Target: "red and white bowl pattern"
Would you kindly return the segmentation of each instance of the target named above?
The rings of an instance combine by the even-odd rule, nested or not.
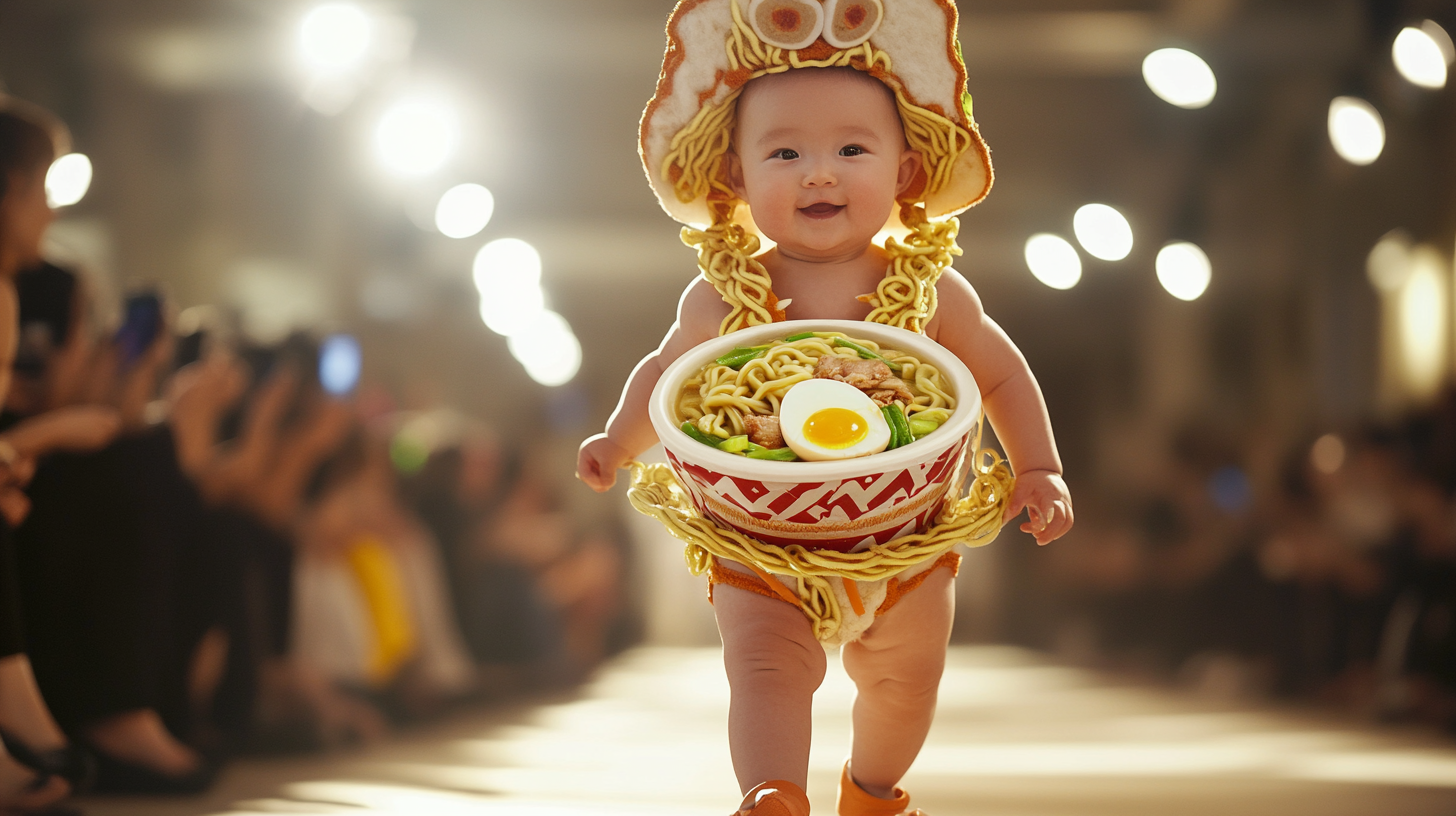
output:
[[[981,408],[978,389],[968,370],[954,355],[924,336],[893,327],[853,321],[793,321],[749,328],[699,345],[670,366],[659,381],[650,405],[652,420],[677,477],[698,510],[706,516],[767,543],[778,545],[800,544],[810,549],[857,550],[923,529],[936,517],[952,487],[958,495],[965,474],[962,465],[979,428]],[[758,345],[803,331],[837,331],[911,353],[939,368],[960,402],[946,425],[909,446],[857,459],[819,462],[780,462],[747,459],[700,444],[680,431],[673,405],[682,383],[709,362],[736,347]]]

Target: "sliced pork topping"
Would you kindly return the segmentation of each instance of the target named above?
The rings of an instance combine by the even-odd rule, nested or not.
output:
[[[884,362],[879,360],[850,358],[837,355],[824,355],[819,360],[813,373],[816,378],[840,380],[863,390],[877,388],[886,378],[893,378],[891,370]]]
[[[785,443],[782,435],[778,416],[762,416],[751,414],[744,417],[744,424],[751,442],[765,448],[774,449],[784,448]]]
[[[900,401],[903,405],[908,406],[912,404],[914,396],[904,381],[894,376],[888,376],[874,387],[864,389],[870,398],[882,407],[896,401]]]

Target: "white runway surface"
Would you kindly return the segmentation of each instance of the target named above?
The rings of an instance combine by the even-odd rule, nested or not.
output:
[[[1378,728],[1284,708],[1241,706],[1127,683],[1052,664],[1040,656],[1008,647],[953,648],[930,741],[904,783],[917,805],[933,816],[1353,816],[1456,815],[1456,742],[1413,728]],[[738,800],[726,743],[727,690],[717,649],[647,649],[632,651],[610,664],[578,694],[552,702],[470,713],[367,750],[300,759],[246,760],[231,766],[210,796],[192,800],[94,799],[81,803],[91,816],[152,816],[276,814],[591,816],[727,816]],[[833,814],[834,787],[848,742],[852,688],[835,660],[816,701],[810,792],[816,816]]]

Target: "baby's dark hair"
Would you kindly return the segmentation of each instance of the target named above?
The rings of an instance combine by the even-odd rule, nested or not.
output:
[[[69,150],[69,133],[59,119],[43,108],[12,97],[0,95],[0,199],[5,198],[15,177],[45,171],[55,159]]]

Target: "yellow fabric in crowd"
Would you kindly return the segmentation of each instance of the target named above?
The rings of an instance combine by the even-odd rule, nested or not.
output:
[[[371,681],[381,685],[390,682],[415,650],[417,639],[398,562],[387,546],[377,538],[363,537],[349,547],[345,556],[365,601],[371,622],[374,637],[369,659],[368,674]]]

